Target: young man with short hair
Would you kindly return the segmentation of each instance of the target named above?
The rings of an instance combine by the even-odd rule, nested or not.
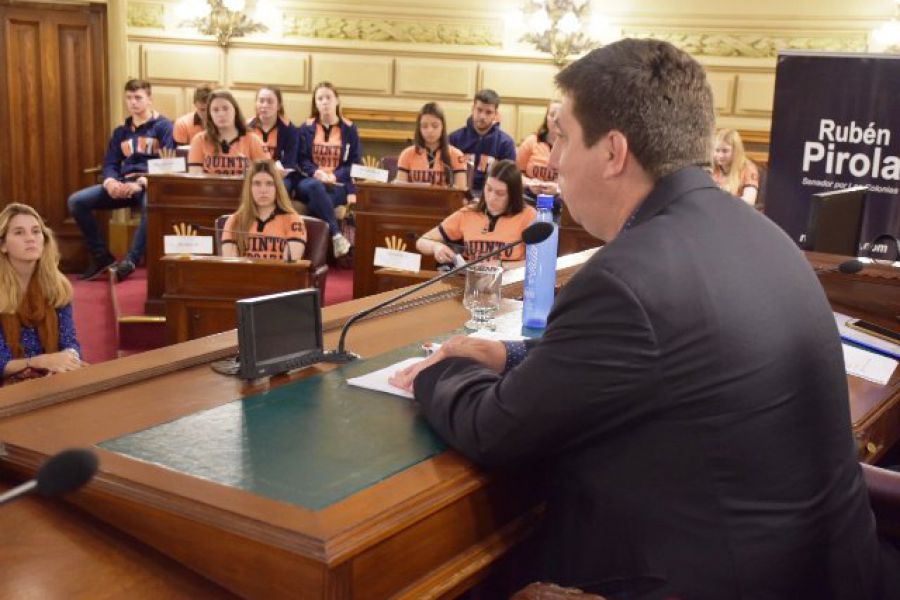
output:
[[[500,129],[499,116],[500,97],[493,89],[482,89],[475,96],[471,115],[467,120],[466,125],[450,134],[449,143],[467,155],[469,163],[473,165],[474,172],[470,187],[470,191],[473,197],[480,197],[486,178],[486,174],[494,160],[510,159],[516,161],[516,147],[512,138]]]
[[[205,126],[207,115],[207,109],[208,99],[213,90],[210,85],[204,84],[195,89],[193,97],[193,103],[195,110],[180,117],[175,121],[174,126],[173,136],[175,144],[180,146],[189,145],[194,135],[205,130]]]
[[[91,263],[80,279],[95,279],[114,266],[119,282],[131,275],[144,254],[146,243],[146,205],[145,200],[147,160],[160,157],[160,148],[173,149],[173,122],[152,110],[151,84],[145,80],[131,79],[125,85],[125,100],[129,116],[112,134],[103,163],[103,182],[74,193],[68,198],[68,208],[81,230],[91,255]],[[92,211],[141,206],[141,221],[127,256],[117,264],[101,234]]]

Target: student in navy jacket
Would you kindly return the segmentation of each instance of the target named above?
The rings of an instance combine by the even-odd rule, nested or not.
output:
[[[344,256],[350,251],[350,242],[341,234],[334,210],[335,206],[355,203],[355,189],[350,174],[352,165],[360,163],[361,149],[358,131],[355,125],[342,116],[338,92],[330,82],[321,82],[314,88],[311,109],[311,116],[299,129],[299,164],[305,178],[298,185],[299,199],[308,206],[309,213],[326,221],[331,231],[335,256]]]
[[[505,159],[516,161],[516,147],[512,138],[501,130],[498,120],[500,97],[493,89],[483,89],[476,94],[473,105],[472,114],[467,120],[466,125],[450,134],[449,143],[466,154],[469,162],[475,168],[470,190],[473,197],[479,197],[483,189],[487,173],[493,161]]]
[[[284,175],[283,180],[287,192],[290,196],[300,180],[298,161],[298,136],[295,125],[285,116],[282,93],[278,87],[271,85],[266,85],[257,91],[256,102],[256,115],[247,122],[248,129],[261,139],[271,159],[280,163],[282,168],[287,171]]]
[[[146,243],[146,209],[145,200],[147,160],[160,157],[160,149],[174,149],[173,122],[152,110],[151,84],[146,80],[132,79],[125,84],[125,100],[130,116],[112,134],[103,163],[103,182],[72,194],[68,200],[68,208],[82,232],[92,258],[90,265],[80,279],[94,279],[115,265],[117,276],[120,281],[129,276],[144,255]],[[141,221],[127,256],[117,264],[101,235],[93,210],[113,209],[141,206]]]

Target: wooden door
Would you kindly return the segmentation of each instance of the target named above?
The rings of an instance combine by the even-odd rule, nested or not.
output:
[[[66,201],[71,192],[96,182],[96,175],[85,174],[83,170],[101,164],[108,136],[108,121],[106,39],[106,7],[100,4],[88,6],[16,3],[0,0],[0,155],[0,206],[15,201],[26,203],[36,208],[58,235],[64,268],[77,269],[85,262],[86,254],[80,233],[68,213]]]

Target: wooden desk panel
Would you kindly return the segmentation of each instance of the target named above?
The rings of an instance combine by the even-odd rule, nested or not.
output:
[[[233,329],[237,326],[235,300],[311,287],[310,261],[302,260],[291,263],[259,259],[187,256],[164,256],[159,263],[165,278],[164,300],[168,343],[173,344]]]
[[[211,229],[199,229],[198,234],[212,236],[215,220],[218,216],[233,212],[237,209],[243,182],[243,177],[234,177],[181,174],[148,175],[147,204],[147,238],[146,261],[148,273],[146,314],[164,315],[163,295],[165,288],[165,275],[159,263],[164,254],[164,235],[173,235],[175,225],[187,224],[196,229],[203,227]]]
[[[379,246],[387,246],[392,237],[406,246],[400,248],[414,253],[416,239],[437,225],[446,217],[464,205],[464,191],[427,186],[371,183],[365,182],[357,185],[357,202],[354,208],[356,223],[356,234],[354,256],[354,279],[353,298],[360,298],[379,292],[378,283],[373,265],[375,248]],[[433,257],[423,257],[422,269],[433,270],[436,266]]]

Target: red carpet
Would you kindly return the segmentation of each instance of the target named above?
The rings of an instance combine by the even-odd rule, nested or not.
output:
[[[96,281],[79,281],[76,276],[70,275],[74,290],[74,313],[77,336],[82,347],[83,359],[90,363],[102,362],[116,357],[114,320],[108,280],[104,278]],[[115,287],[122,315],[142,315],[146,298],[147,275],[145,268],[138,268],[130,278]],[[352,299],[353,270],[329,267],[324,305],[331,305]]]

